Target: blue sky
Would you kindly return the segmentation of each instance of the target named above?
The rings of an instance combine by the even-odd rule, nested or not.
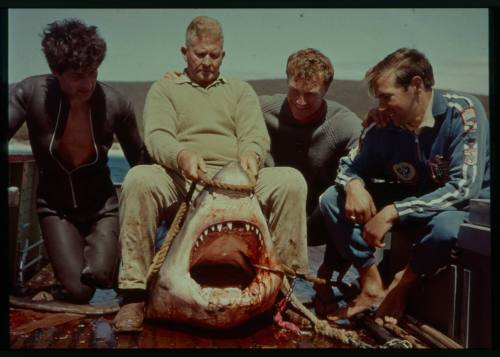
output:
[[[226,56],[222,68],[223,74],[245,79],[284,78],[288,54],[301,48],[314,47],[325,53],[333,61],[336,79],[361,80],[366,70],[389,53],[401,47],[414,47],[425,53],[433,65],[437,86],[488,95],[488,9],[483,9],[9,9],[9,84],[29,76],[49,72],[41,50],[39,34],[47,23],[69,17],[77,17],[89,24],[97,26],[108,45],[108,53],[99,71],[99,79],[115,81],[149,81],[157,79],[170,69],[181,69],[185,66],[180,52],[185,36],[185,29],[192,18],[199,15],[208,15],[216,18],[221,22],[225,35]]]

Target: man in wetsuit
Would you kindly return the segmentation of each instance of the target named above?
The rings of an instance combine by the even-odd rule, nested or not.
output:
[[[78,20],[64,20],[51,23],[44,30],[42,42],[43,51],[52,74],[29,77],[16,84],[9,93],[9,140],[23,124],[27,123],[32,151],[39,171],[39,184],[37,194],[37,210],[43,238],[56,278],[61,285],[60,297],[75,303],[88,303],[97,288],[111,288],[116,285],[119,257],[118,224],[118,200],[107,163],[109,150],[116,135],[130,165],[134,166],[146,159],[147,155],[137,127],[135,115],[130,101],[108,85],[97,81],[98,69],[105,56],[106,44],[99,34],[95,26],[88,26]]]

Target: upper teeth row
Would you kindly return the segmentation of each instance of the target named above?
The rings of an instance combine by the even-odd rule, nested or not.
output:
[[[222,232],[223,228],[227,227],[228,231],[233,229],[233,222],[223,222],[211,226],[205,229],[200,235],[197,240],[194,247],[198,247],[199,245],[208,234],[210,232],[216,232],[214,231]],[[250,232],[248,231],[254,232],[257,236],[261,247],[263,244],[263,239],[262,234],[258,228],[250,224],[246,223],[244,225],[245,232]]]

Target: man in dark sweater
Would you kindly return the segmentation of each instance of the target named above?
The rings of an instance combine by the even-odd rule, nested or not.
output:
[[[312,246],[326,244],[328,234],[319,210],[319,197],[335,180],[340,158],[348,153],[351,148],[356,145],[361,131],[361,120],[351,111],[339,103],[323,99],[333,80],[334,70],[330,60],[318,50],[308,48],[299,50],[289,56],[286,70],[288,82],[288,93],[259,97],[271,140],[270,154],[265,161],[266,166],[288,166],[299,170],[305,178],[308,185],[307,208],[308,219],[307,224],[308,245]],[[335,307],[333,292],[329,286],[314,285],[317,295],[315,300],[316,312],[322,315]],[[333,271],[339,269],[341,261],[336,251],[327,245],[324,260],[318,271],[318,276],[328,280],[332,277]]]

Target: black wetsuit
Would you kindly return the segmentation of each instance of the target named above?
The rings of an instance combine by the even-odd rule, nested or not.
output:
[[[64,132],[70,107],[69,102],[62,92],[58,80],[52,75],[31,76],[11,88],[9,95],[9,140],[26,120],[32,150],[39,172],[39,182],[37,194],[37,210],[43,237],[56,277],[63,287],[69,300],[76,302],[88,302],[96,288],[109,288],[115,286],[119,259],[119,243],[118,200],[107,163],[109,149],[113,142],[113,134],[117,137],[128,161],[131,166],[147,161],[148,157],[137,127],[135,115],[130,101],[108,85],[98,82],[90,101],[91,110],[90,123],[94,153],[90,159],[77,167],[72,167],[58,156],[58,146]]]

